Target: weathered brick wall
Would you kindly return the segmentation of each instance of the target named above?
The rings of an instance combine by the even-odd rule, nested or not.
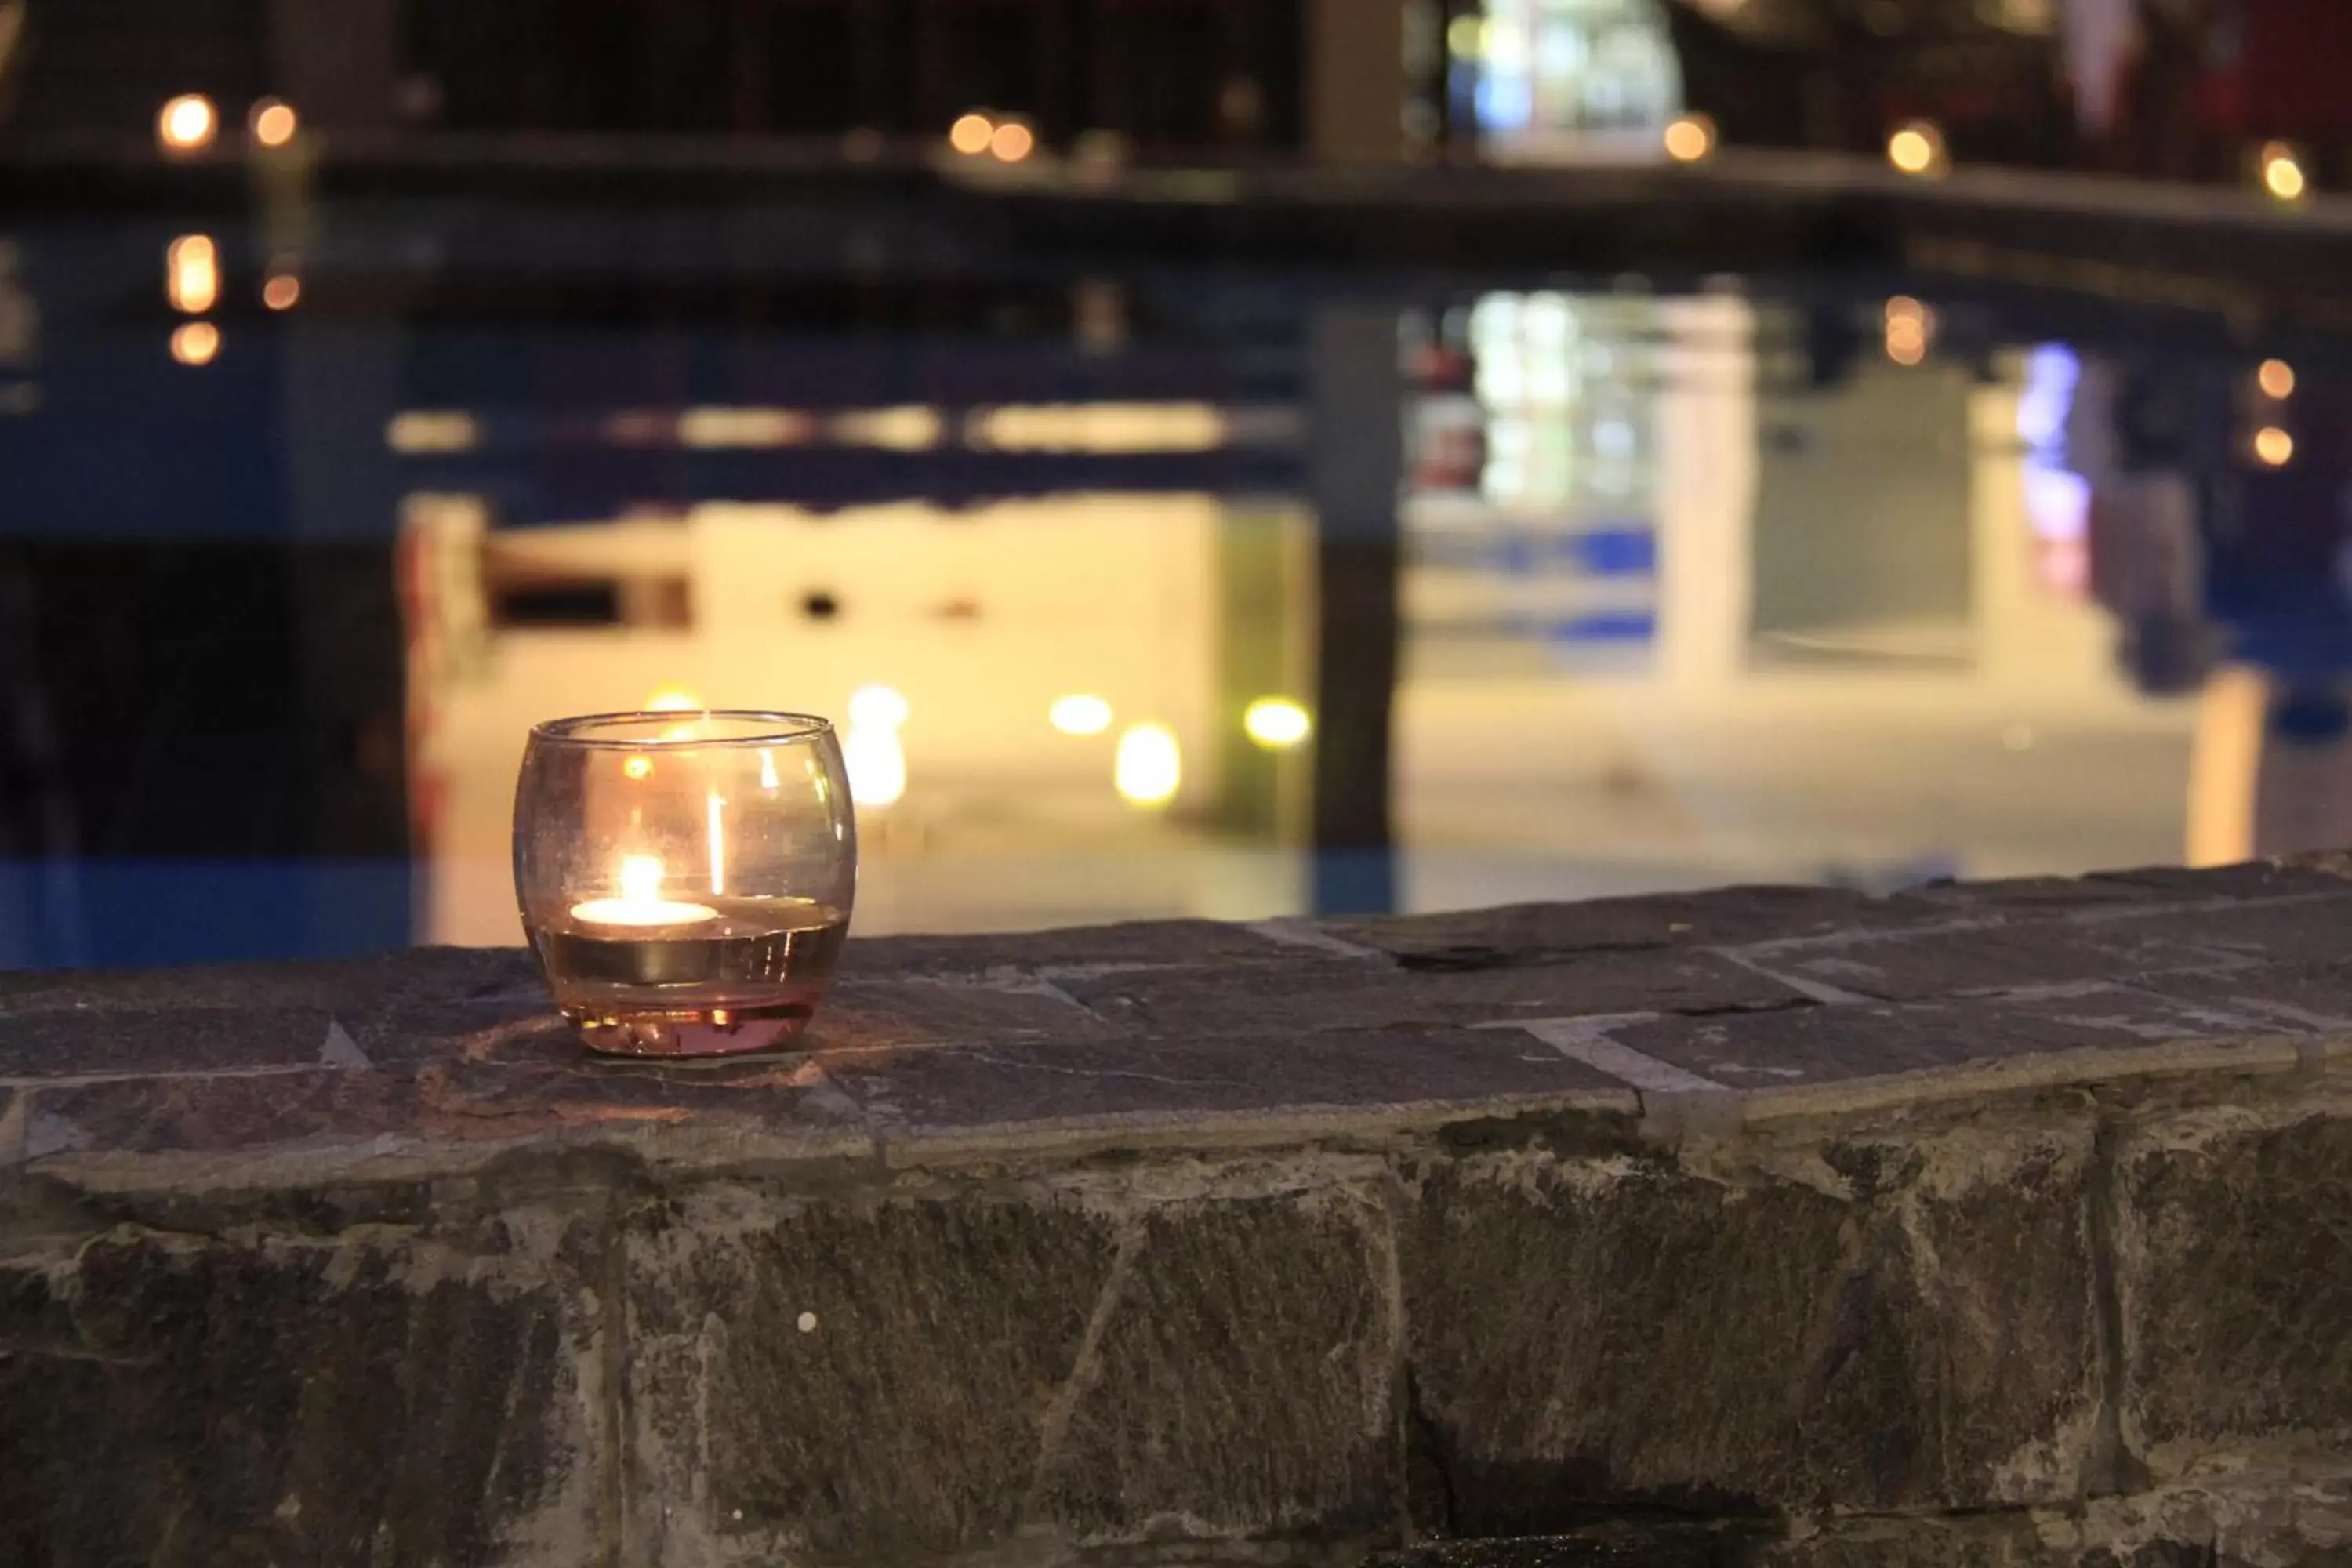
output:
[[[2147,1563],[2352,1561],[2352,905],[2332,861],[1928,889],[1892,899],[1784,889],[1357,922],[1158,926],[861,943],[808,1051],[710,1065],[599,1062],[568,1042],[520,954],[430,951],[326,965],[0,978],[0,1564],[1232,1561],[1346,1563],[1443,1538],[1558,1536],[1548,1543],[1424,1552],[1426,1562]]]

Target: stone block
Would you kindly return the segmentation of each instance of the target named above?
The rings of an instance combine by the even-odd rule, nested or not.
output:
[[[2202,973],[2150,977],[2141,986],[2210,1014],[2218,1025],[2254,1032],[2352,1037],[2352,963],[2337,964],[2258,964]]]
[[[1117,1030],[1050,983],[989,984],[942,980],[933,981],[844,983],[835,987],[801,1044],[816,1050],[848,1049],[964,1042],[1077,1041],[1116,1034]]]
[[[2352,1212],[2352,1119],[2335,1104],[2277,1123],[2228,1111],[2159,1120],[2138,1130],[2121,1152],[2118,1264],[2126,1366],[2124,1433],[2161,1474],[2176,1473],[2209,1450],[2230,1450],[2263,1439],[2299,1440],[2341,1451],[2352,1442],[2352,1237],[2342,1218]]]
[[[1324,921],[1323,930],[1391,954],[1410,969],[1477,968],[1550,962],[1584,953],[1720,945],[1859,929],[1893,929],[1951,918],[1948,913],[1907,900],[1888,900],[1835,888],[1761,886],[1686,894],[1652,895],[1571,903],[1538,903],[1424,915]]]
[[[305,1008],[362,1016],[420,1001],[445,1003],[541,988],[535,964],[526,950],[424,947],[352,959],[286,963],[215,964],[130,971],[0,972],[0,1018],[52,1011],[136,1012],[159,1008]]]
[[[1876,1000],[1909,1001],[2063,985],[2113,983],[2152,973],[2211,968],[2232,961],[2229,953],[2196,940],[2196,933],[2136,919],[2090,924],[2078,922],[1968,923],[1945,930],[1927,929],[1894,936],[1870,934],[1758,943],[1739,951],[1743,958],[1773,974]]]
[[[2316,853],[2208,868],[2156,866],[2101,873],[2090,879],[2147,888],[2180,900],[2247,900],[2309,895],[2341,896],[2348,890],[2344,858],[2339,851]]]
[[[2096,929],[2102,936],[2112,933],[2148,942],[2190,944],[2240,963],[2323,963],[2352,958],[2352,897],[2340,892],[2327,897],[2306,896],[2157,915],[2123,918]]]
[[[884,1561],[970,1550],[1008,1539],[1039,1479],[1045,1420],[1069,1386],[1118,1252],[1117,1220],[1075,1201],[1024,1197],[817,1203],[783,1201],[752,1187],[707,1188],[647,1213],[627,1236],[629,1360],[624,1374],[635,1464],[628,1489],[627,1561],[679,1565],[852,1556]]]
[[[1188,920],[1133,922],[1076,929],[961,936],[894,936],[852,939],[845,951],[842,972],[845,979],[971,976],[1003,971],[1033,973],[1093,970],[1109,967],[1145,967],[1282,961],[1289,956],[1285,948],[1244,926]]]
[[[594,1242],[562,1229],[528,1237],[498,1225],[457,1242],[408,1236],[249,1245],[117,1233],[57,1258],[15,1257],[0,1269],[0,1561],[68,1568],[123,1563],[201,1566],[282,1563],[416,1564],[577,1563],[590,1559],[605,1523],[597,1489],[606,1441],[595,1413],[595,1301],[566,1278],[593,1256]]]
[[[2167,901],[2168,894],[2162,888],[2103,877],[2033,876],[1974,882],[1937,881],[1906,889],[1898,898],[1906,903],[1937,906],[1948,911],[1994,913],[2014,919],[2027,919]]]
[[[1793,989],[1709,952],[1602,952],[1535,966],[1438,973],[1405,973],[1370,960],[1301,959],[1273,975],[1244,970],[1140,971],[1067,983],[1065,988],[1108,1020],[1132,1032],[1158,1037],[1270,1036],[1333,1030],[1478,1025],[1523,1019],[1647,1012],[1711,1012],[1783,1005],[1803,1000]]]
[[[330,1013],[315,1007],[226,1005],[215,1007],[42,1011],[7,1016],[0,1029],[0,1078],[27,1079],[142,1076],[318,1065],[328,1040]]]
[[[1127,1216],[1093,1196],[1034,1191],[1018,1197],[953,1195],[825,1205],[769,1205],[747,1188],[709,1192],[641,1226],[630,1239],[631,1401],[638,1464],[628,1533],[635,1560],[656,1563],[888,1560],[996,1549],[1024,1534],[1110,1542],[1173,1531],[1217,1537],[1357,1529],[1395,1518],[1392,1393],[1397,1331],[1379,1269],[1381,1242],[1374,1205],[1349,1190],[1189,1196]]]
[[[29,1095],[25,1154],[35,1163],[66,1155],[226,1153],[254,1154],[299,1144],[320,1152],[415,1132],[420,1110],[413,1088],[381,1074],[315,1068],[286,1072],[120,1079],[38,1089]]]
[[[893,1053],[845,1053],[825,1058],[825,1073],[889,1131],[956,1133],[1067,1123],[1150,1125],[1211,1114],[1262,1113],[1580,1098],[1634,1109],[1622,1085],[1517,1030],[1424,1030],[1349,1031],[1257,1037],[1111,1039],[1049,1045],[948,1047]]]
[[[2050,994],[1968,998],[1900,1005],[1851,1005],[1712,1017],[1633,1021],[1609,1026],[1610,1039],[1730,1088],[1769,1092],[1905,1074],[1939,1072],[2087,1050],[2131,1051],[2166,1042],[2258,1034],[2263,1029],[2198,1002],[2123,986],[2091,986]]]
[[[1129,1268],[1107,1297],[1093,1352],[1041,1476],[1037,1519],[1084,1542],[1118,1542],[1171,1534],[1233,1540],[1283,1535],[1358,1537],[1393,1531],[1402,1504],[1395,1400],[1402,1331],[1390,1299],[1386,1214],[1358,1192],[1327,1191],[1179,1203],[1150,1213],[1130,1234]]]
[[[1725,1516],[1824,1506],[1866,1510],[1973,1507],[2074,1496],[2095,1400],[2089,1262],[2084,1204],[2088,1134],[2054,1126],[2000,1134],[1961,1131],[1918,1142],[1835,1143],[1775,1168],[1716,1172],[1658,1159],[1570,1162],[1542,1155],[1489,1155],[1429,1172],[1402,1252],[1415,1411],[1459,1532],[1536,1533],[1646,1509]]]

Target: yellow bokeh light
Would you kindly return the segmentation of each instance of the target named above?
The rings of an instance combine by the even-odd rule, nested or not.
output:
[[[2294,149],[2284,143],[2273,142],[2265,145],[2260,155],[2261,179],[2265,189],[2274,199],[2288,203],[2298,201],[2307,194],[2307,179]]]
[[[851,696],[847,708],[849,722],[853,727],[885,731],[893,731],[906,724],[910,710],[908,700],[894,688],[881,684],[865,686]]]
[[[949,132],[950,144],[957,153],[967,155],[977,155],[988,151],[996,130],[994,123],[987,115],[975,111],[966,113],[954,121]]]
[[[1252,741],[1263,748],[1277,750],[1293,747],[1307,740],[1312,731],[1312,719],[1301,705],[1288,698],[1265,697],[1250,703],[1244,715],[1244,730]]]
[[[853,803],[859,807],[877,808],[891,805],[903,797],[908,784],[904,748],[895,728],[869,728],[854,724],[840,742]]]
[[[1104,732],[1113,721],[1114,712],[1110,702],[1099,697],[1088,694],[1071,694],[1056,699],[1049,710],[1049,721],[1056,731],[1072,735],[1091,735]]]
[[[642,781],[651,776],[655,770],[655,765],[651,758],[641,754],[625,757],[623,765],[623,772],[627,778],[636,781]]]
[[[1891,362],[1906,366],[1918,365],[1926,357],[1934,328],[1934,312],[1914,297],[1899,295],[1889,298],[1885,306],[1885,350]]]
[[[199,314],[213,308],[219,295],[219,273],[215,243],[207,236],[198,234],[177,237],[167,249],[166,293],[170,303],[183,313]]]
[[[2262,463],[2273,468],[2282,467],[2291,460],[2294,450],[2294,443],[2288,432],[2276,426],[2266,426],[2256,432],[2252,443],[2253,453]]]
[[[1145,806],[1162,806],[1175,796],[1181,784],[1181,749],[1174,734],[1166,725],[1154,722],[1132,726],[1120,736],[1115,759],[1114,782],[1118,794],[1130,804]]]
[[[214,142],[218,129],[217,115],[211,99],[198,92],[173,97],[162,107],[157,119],[157,139],[160,146],[169,153],[186,153],[203,150]]]
[[[1947,161],[1942,137],[1938,129],[1928,121],[1912,121],[1895,130],[1885,143],[1888,163],[1898,172],[1910,176],[1925,176],[1943,173]]]
[[[290,310],[299,300],[301,287],[298,277],[289,273],[278,273],[268,278],[263,286],[262,300],[266,308],[272,310]]]
[[[254,103],[248,118],[249,133],[256,143],[266,148],[281,148],[290,143],[299,129],[299,117],[291,106],[278,99],[265,98]]]
[[[1675,162],[1698,163],[1711,155],[1716,145],[1717,132],[1714,123],[1707,116],[1694,113],[1681,116],[1668,123],[1663,132],[1663,143],[1667,155]]]
[[[472,449],[480,444],[481,431],[478,420],[465,411],[407,411],[397,413],[386,425],[386,443],[393,450],[405,454],[443,454]]]
[[[174,330],[170,338],[170,351],[173,359],[182,364],[199,365],[209,363],[216,357],[221,342],[221,335],[217,328],[206,321],[187,322]]]
[[[2292,395],[2296,386],[2296,378],[2293,368],[2285,362],[2274,358],[2263,361],[2257,373],[2257,381],[2263,394],[2274,400],[2283,400]]]
[[[995,128],[988,142],[989,149],[998,160],[1008,163],[1017,163],[1026,159],[1034,149],[1035,138],[1028,127],[1017,122],[1008,122]]]
[[[647,711],[667,712],[672,711],[704,711],[706,706],[699,697],[688,689],[677,686],[667,686],[656,689],[646,702]]]

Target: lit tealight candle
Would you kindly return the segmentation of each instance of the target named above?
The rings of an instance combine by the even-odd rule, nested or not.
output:
[[[705,904],[662,900],[658,895],[664,874],[663,862],[656,856],[632,855],[623,857],[619,875],[622,897],[584,901],[572,907],[571,915],[582,923],[628,928],[667,927],[697,923],[716,919],[718,910]]]

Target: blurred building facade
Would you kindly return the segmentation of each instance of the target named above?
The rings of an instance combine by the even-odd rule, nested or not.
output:
[[[1731,143],[1873,151],[1905,119],[1934,118],[1960,159],[2119,168],[2175,177],[2239,177],[2250,139],[2294,138],[2332,172],[2352,127],[2337,82],[2352,54],[2352,10],[2333,0],[15,0],[0,8],[0,126],[138,133],[173,93],[207,92],[235,117],[265,93],[292,100],[314,126],[377,132],[550,132],[852,140],[862,156],[932,142],[971,110],[1021,117],[1046,149],[1067,150],[1089,134],[1135,154],[1235,160],[1307,153],[1369,160],[1475,153],[1506,159],[1585,155],[1614,136],[1643,140],[1685,106],[1708,112]],[[2112,26],[2085,27],[2073,13],[2095,5]]]

